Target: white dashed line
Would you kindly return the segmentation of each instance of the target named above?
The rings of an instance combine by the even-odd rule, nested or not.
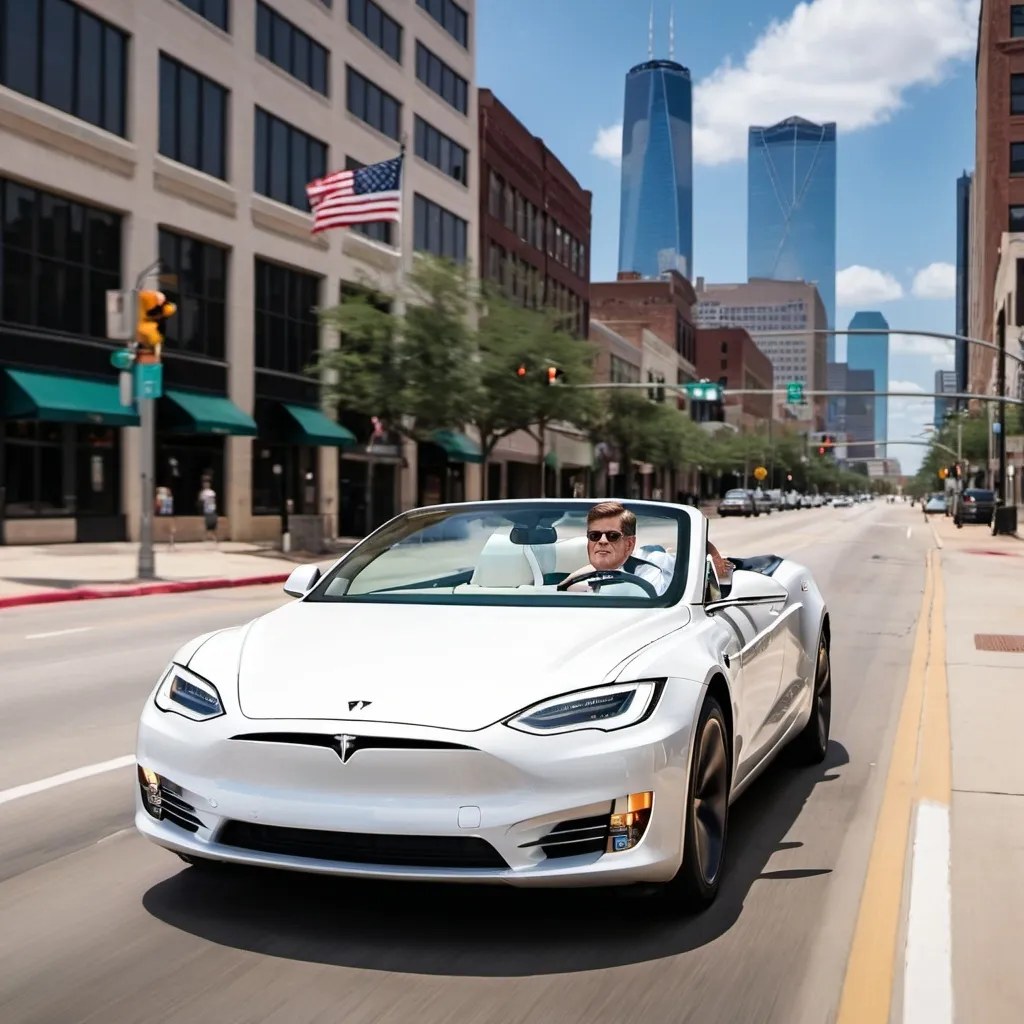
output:
[[[912,535],[912,527],[908,526],[906,532],[906,537],[909,541]]]
[[[115,759],[71,770],[37,781],[0,791],[0,805],[94,776],[136,764],[135,755],[127,755]]]
[[[80,627],[32,634],[26,636],[25,639],[30,640],[47,638],[65,635],[81,633],[92,630],[95,627]]]

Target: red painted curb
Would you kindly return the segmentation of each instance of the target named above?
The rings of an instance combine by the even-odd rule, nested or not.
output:
[[[0,598],[0,609],[6,608],[84,600],[162,595],[195,591],[265,585],[282,584],[289,578],[289,573],[230,579],[223,578],[177,581],[131,586],[113,589],[77,588],[69,590],[57,590],[11,597]]]

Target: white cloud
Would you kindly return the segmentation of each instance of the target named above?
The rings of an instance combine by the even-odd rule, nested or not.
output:
[[[935,369],[952,369],[955,364],[955,356],[953,342],[931,337],[902,334],[891,334],[890,339],[890,354],[908,355],[928,358]]]
[[[914,438],[923,431],[926,424],[932,421],[934,410],[934,400],[926,397],[917,398],[911,397],[889,397],[888,403],[889,436],[894,440],[906,440]],[[888,390],[923,394],[927,389],[913,381],[894,380],[889,382]]]
[[[795,114],[816,122],[835,121],[843,134],[886,122],[903,107],[903,95],[910,87],[940,83],[952,62],[975,57],[979,0],[811,0],[798,3],[787,20],[771,22],[739,64],[727,58],[713,73],[696,84],[694,98],[694,158],[700,164],[717,165],[746,155],[748,126],[771,124]],[[616,164],[621,157],[621,125],[600,130],[591,152]]]
[[[853,265],[838,272],[836,278],[837,304],[841,307],[850,307],[897,300],[903,296],[903,287],[891,274],[875,269],[858,265]]]
[[[914,296],[924,299],[947,299],[954,298],[956,294],[956,268],[953,264],[942,262],[935,262],[919,271],[915,276],[912,287]]]
[[[894,380],[889,382],[889,390],[907,392],[924,393],[925,388],[915,382],[911,381]]]

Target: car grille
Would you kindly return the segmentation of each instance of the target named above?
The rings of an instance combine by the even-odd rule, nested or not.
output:
[[[383,750],[473,750],[476,749],[462,744],[442,741],[394,737],[360,736],[351,736],[347,748],[347,758],[359,751],[372,749]],[[333,750],[341,757],[338,737],[327,734],[292,732],[265,732],[259,733],[238,734],[230,738],[234,741],[242,741],[324,747]]]
[[[611,806],[607,814],[559,822],[546,836],[525,846],[540,846],[547,858],[554,859],[606,852],[609,833]]]
[[[216,838],[220,844],[237,848],[285,856],[351,863],[410,867],[470,869],[474,868],[507,869],[509,865],[491,845],[481,838],[468,836],[426,836],[350,833],[274,826],[238,821],[227,821]]]

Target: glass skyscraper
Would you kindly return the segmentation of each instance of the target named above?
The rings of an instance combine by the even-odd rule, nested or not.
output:
[[[754,126],[749,129],[748,152],[748,210],[747,273],[749,279],[800,280],[816,284],[823,301],[829,328],[835,329],[836,227],[836,123],[816,124],[799,117],[792,117],[769,127]],[[825,342],[828,362],[835,362],[835,337],[830,335]]]
[[[850,334],[847,340],[847,364],[850,370],[872,370],[875,391],[884,392],[889,389],[889,347],[888,322],[879,311],[862,311],[855,314],[849,324],[849,330],[879,331],[877,334]],[[867,399],[873,403],[874,440],[887,440],[888,428],[887,398]]]
[[[626,77],[623,129],[619,248],[619,271],[636,271],[651,279],[666,271],[675,269],[691,280],[693,275],[693,226],[692,89],[690,71],[672,60],[652,60],[631,68]]]

